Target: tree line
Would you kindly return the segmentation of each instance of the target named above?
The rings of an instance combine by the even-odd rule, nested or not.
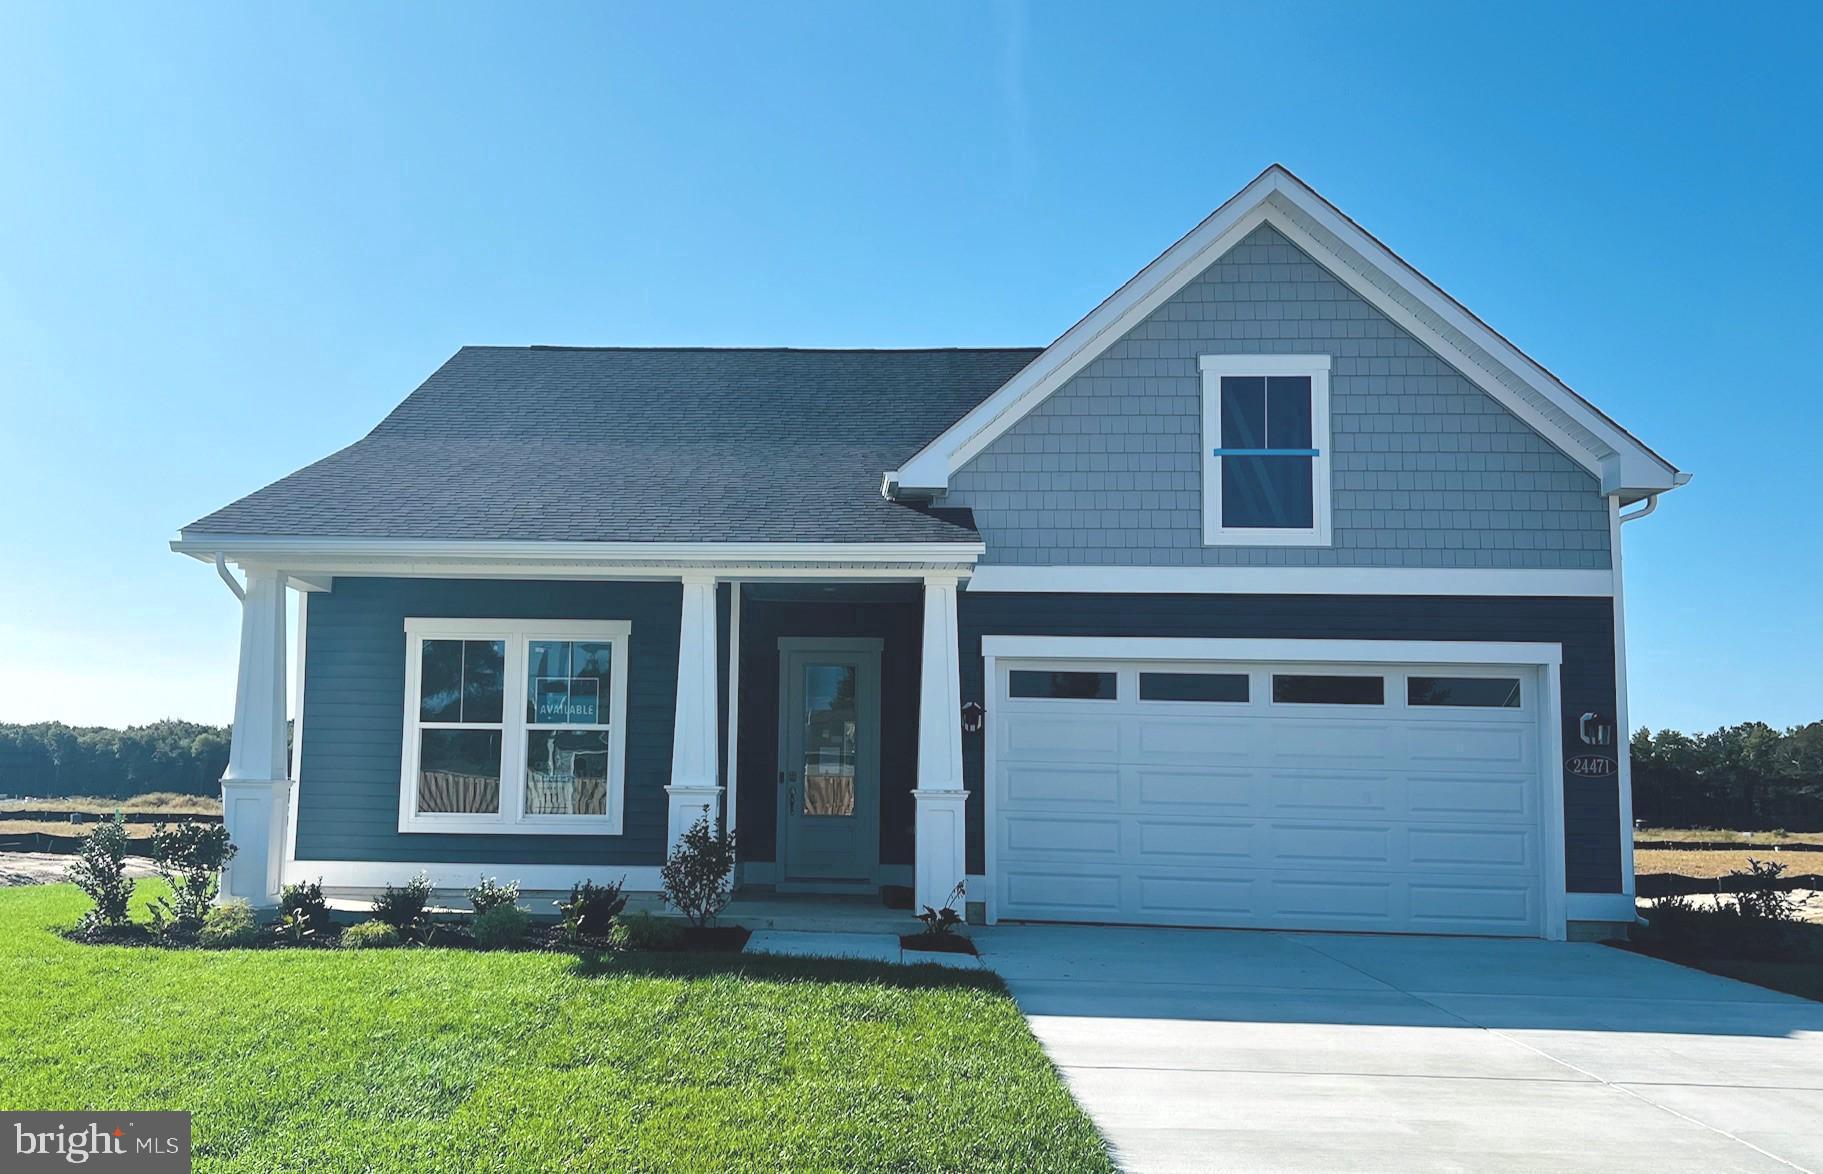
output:
[[[1631,740],[1635,819],[1645,826],[1753,830],[1823,831],[1823,720],[1781,731],[1755,721],[1692,736],[1673,730],[1640,729]]]
[[[1675,730],[1640,729],[1631,740],[1635,818],[1647,826],[1823,831],[1823,720],[1781,731],[1756,721],[1691,736]],[[0,795],[126,797],[155,791],[215,795],[229,755],[229,727],[171,720],[121,730],[103,727],[72,727],[62,723],[0,724]]]

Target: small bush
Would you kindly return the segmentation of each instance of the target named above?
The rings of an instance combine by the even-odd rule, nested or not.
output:
[[[372,903],[372,913],[375,920],[392,927],[402,939],[419,939],[425,937],[429,924],[427,908],[434,889],[427,875],[421,872],[403,886],[396,887],[388,883]]]
[[[493,878],[483,876],[474,887],[467,889],[467,895],[477,915],[484,914],[497,907],[516,904],[519,897],[519,885],[517,879],[502,885]]]
[[[659,917],[647,910],[616,917],[609,932],[609,942],[615,950],[672,950],[679,945],[683,930],[674,920]]]
[[[349,949],[372,949],[398,947],[403,940],[398,930],[391,925],[380,921],[370,921],[355,925],[344,931],[341,937],[341,947]]]
[[[724,909],[732,895],[731,881],[735,860],[734,835],[711,825],[708,816],[704,814],[687,830],[661,870],[663,900],[681,912],[693,927],[704,928]]]
[[[333,925],[320,879],[314,882],[303,882],[284,886],[281,893],[280,912],[280,925],[296,925],[298,937],[328,933]]]
[[[471,927],[477,945],[483,949],[508,949],[523,943],[529,928],[530,916],[514,904],[502,904],[493,907],[475,917]]]
[[[962,923],[964,919],[954,908],[955,902],[966,895],[965,882],[959,881],[949,895],[944,905],[940,908],[934,909],[928,905],[924,906],[922,912],[915,915],[918,920],[924,923],[926,935],[941,936],[952,934],[956,926]]]
[[[600,936],[608,933],[615,918],[625,909],[627,899],[622,891],[624,879],[605,885],[597,885],[590,879],[573,886],[568,900],[555,902],[560,916],[560,926],[571,936]]]
[[[1773,960],[1791,957],[1794,949],[1793,923],[1743,915],[1738,904],[1699,905],[1687,897],[1675,896],[1656,899],[1647,907],[1648,936],[1678,956]]]
[[[188,822],[174,825],[156,824],[150,842],[150,849],[157,871],[169,884],[171,893],[155,902],[153,912],[155,926],[162,930],[173,929],[190,933],[200,928],[217,892],[219,872],[237,853],[224,825]]]
[[[126,877],[124,860],[127,853],[128,837],[121,815],[117,811],[111,820],[101,823],[85,839],[76,859],[69,868],[67,875],[95,905],[82,919],[83,929],[113,928],[125,925],[128,920],[128,905],[134,883]]]
[[[249,903],[241,899],[234,899],[212,907],[205,913],[198,938],[203,946],[215,948],[234,948],[250,946],[257,941],[258,929],[254,912]]]
[[[1797,903],[1791,893],[1781,887],[1780,880],[1787,867],[1783,862],[1761,861],[1749,856],[1748,870],[1732,870],[1729,877],[1744,881],[1735,898],[1735,909],[1742,918],[1759,921],[1789,923],[1797,921]]]

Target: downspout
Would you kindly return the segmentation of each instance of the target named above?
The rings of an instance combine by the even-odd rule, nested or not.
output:
[[[241,584],[236,580],[226,566],[225,557],[220,551],[214,554],[214,565],[222,579],[238,600],[245,603],[245,591]]]
[[[1653,513],[1657,509],[1659,495],[1655,493],[1648,496],[1644,507],[1631,513],[1625,513],[1618,515],[1619,522],[1624,523],[1644,518]]]

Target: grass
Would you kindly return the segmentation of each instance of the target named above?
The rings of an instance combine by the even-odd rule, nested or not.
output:
[[[0,1104],[9,1109],[181,1109],[193,1112],[198,1170],[532,1170],[819,1169],[1104,1171],[1112,1168],[1096,1132],[1062,1086],[1003,987],[992,976],[922,968],[724,955],[575,955],[414,949],[372,951],[178,950],[80,945],[59,935],[87,906],[72,886],[0,889]],[[158,882],[140,883],[139,914]]]
[[[1717,829],[1647,828],[1636,832],[1636,840],[1688,841],[1703,842],[1736,842],[1744,844],[1776,844],[1789,841],[1823,843],[1823,832],[1794,832],[1781,829],[1769,831],[1743,831]]]
[[[223,812],[218,797],[166,792],[153,792],[123,798],[68,796],[0,800],[0,813],[11,810],[80,812],[85,814],[110,815],[115,811],[159,813],[174,815],[184,814],[220,816]]]
[[[1746,871],[1749,857],[1785,863],[1788,875],[1823,873],[1823,851],[1774,851],[1769,846],[1742,850],[1722,849],[1638,849],[1635,853],[1635,871],[1642,874],[1667,873],[1693,877],[1712,878],[1725,876],[1734,871]]]

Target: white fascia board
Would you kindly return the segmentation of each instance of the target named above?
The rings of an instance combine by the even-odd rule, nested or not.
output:
[[[1610,570],[1556,570],[1457,568],[1311,567],[1155,567],[1083,566],[977,566],[966,588],[971,593],[1244,594],[1556,597],[1607,597],[1614,594],[1614,573]]]
[[[1372,640],[1279,638],[1264,639],[1087,637],[1083,636],[982,636],[982,655],[1003,659],[1039,659],[1157,661],[1301,662],[1330,664],[1559,665],[1563,661],[1560,643]]]
[[[310,567],[339,560],[379,559],[530,563],[535,561],[625,563],[665,566],[717,566],[784,561],[869,564],[969,564],[986,551],[982,542],[932,543],[676,543],[456,540],[420,540],[222,535],[183,532],[169,544],[174,551],[207,561],[219,553],[238,562]]]
[[[1604,494],[1663,492],[1689,480],[1473,315],[1285,169],[1274,164],[1065,333],[1021,372],[886,478],[904,491],[934,493],[946,490],[951,475],[1256,228],[1267,222],[1317,258],[1329,258],[1331,273],[1425,343],[1476,384],[1601,479]],[[1482,368],[1476,361],[1334,255],[1332,251],[1271,204],[1272,196],[1284,199],[1359,253],[1363,260],[1472,341],[1599,440],[1610,451],[1594,451]]]

